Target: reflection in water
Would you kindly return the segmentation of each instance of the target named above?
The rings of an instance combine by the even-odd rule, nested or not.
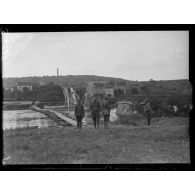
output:
[[[13,129],[20,128],[25,128],[32,127],[43,128],[51,126],[56,126],[57,124],[53,121],[49,119],[43,114],[29,110],[5,110],[7,111],[3,111],[3,130]]]

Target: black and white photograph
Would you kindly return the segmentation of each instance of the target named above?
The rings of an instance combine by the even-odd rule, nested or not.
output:
[[[116,164],[141,165],[148,164],[191,164],[190,151],[189,115],[192,108],[192,85],[189,80],[189,30],[154,30],[126,31],[83,31],[61,32],[2,32],[2,73],[3,103],[2,118],[3,140],[3,165],[53,165]]]

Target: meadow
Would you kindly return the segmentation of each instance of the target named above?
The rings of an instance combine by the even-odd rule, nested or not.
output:
[[[74,127],[50,127],[42,129],[30,128],[32,129],[24,129],[8,130],[3,132],[3,142],[4,164],[116,164],[122,164],[167,163],[190,163],[190,152],[189,129],[189,118],[185,117],[174,117],[160,118],[152,118],[152,125],[149,127],[142,123],[136,126],[124,124],[111,123],[109,129],[104,129],[101,124],[99,131],[94,129],[91,123],[90,123],[81,130]]]

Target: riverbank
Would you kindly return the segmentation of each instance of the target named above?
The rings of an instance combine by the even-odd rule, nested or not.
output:
[[[3,110],[19,110],[30,109],[30,108],[32,105],[32,101],[3,101]],[[66,108],[68,107],[64,106],[64,102],[39,102],[46,108],[53,108],[61,110],[64,109],[68,109]]]
[[[42,129],[20,129],[3,132],[3,139],[4,163],[7,164],[89,164],[99,163],[102,164],[124,163],[128,164],[151,163],[190,163],[189,142],[188,128],[189,124],[189,118],[176,117],[178,118],[161,118],[153,123],[151,127],[141,126],[117,125],[111,124],[109,130],[104,130],[102,125],[100,131],[93,129],[92,125],[90,125],[81,130],[79,130],[73,127],[53,127]]]

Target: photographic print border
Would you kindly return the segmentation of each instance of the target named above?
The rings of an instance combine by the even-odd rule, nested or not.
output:
[[[190,138],[190,154],[191,164],[178,164],[174,163],[168,164],[73,164],[68,164],[60,165],[62,164],[30,165],[2,165],[3,153],[3,131],[1,127],[0,140],[1,145],[0,148],[0,153],[1,165],[0,169],[8,171],[28,170],[32,171],[33,170],[48,170],[53,171],[51,170],[82,171],[131,171],[144,171],[148,170],[155,171],[162,171],[166,170],[175,171],[184,171],[194,170],[194,146],[193,137],[194,139],[193,123],[192,116],[193,118],[194,108],[190,113],[190,126],[189,130]],[[193,50],[194,52],[193,35],[194,31],[193,29],[193,25],[183,24],[185,25],[156,25],[158,24],[150,25],[139,25],[130,25],[115,24],[109,25],[91,25],[79,24],[69,25],[71,24],[63,25],[50,25],[41,24],[37,25],[0,25],[1,32],[8,32],[12,33],[19,32],[72,32],[107,31],[179,31],[184,30],[189,31],[189,80],[194,87],[192,64],[194,64],[194,59]],[[2,77],[2,36],[0,36],[1,40],[0,42],[1,46],[1,79]],[[194,99],[194,95],[192,92],[192,100]],[[3,94],[0,99],[3,101]]]

